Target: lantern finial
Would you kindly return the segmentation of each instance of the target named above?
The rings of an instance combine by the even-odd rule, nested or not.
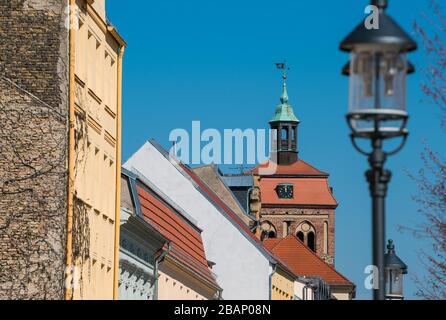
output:
[[[371,3],[372,5],[376,6],[381,9],[386,9],[388,5],[388,0],[372,0]]]
[[[389,253],[395,253],[395,248],[393,240],[388,240],[388,243],[387,248]]]

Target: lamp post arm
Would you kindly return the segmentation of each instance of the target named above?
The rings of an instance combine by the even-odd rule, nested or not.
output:
[[[359,146],[356,141],[356,138],[354,134],[351,134],[350,136],[352,143],[352,144],[357,151],[362,154],[369,157],[371,154],[371,152],[367,152],[365,151],[361,148]]]
[[[406,130],[406,133],[405,131],[402,137],[402,140],[399,146],[392,151],[385,153],[389,156],[391,156],[396,154],[402,150],[406,144],[408,139],[409,134]]]

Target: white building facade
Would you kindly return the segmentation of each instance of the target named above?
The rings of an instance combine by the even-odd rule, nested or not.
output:
[[[236,219],[217,203],[208,192],[198,185],[191,177],[189,172],[181,165],[169,156],[159,145],[152,141],[144,144],[124,165],[127,170],[137,172],[141,174],[175,202],[197,221],[197,226],[203,230],[202,236],[207,257],[211,261],[215,263],[213,270],[223,291],[222,298],[226,300],[244,300],[248,299],[261,300],[267,300],[271,298],[271,277],[275,260],[241,222]]]

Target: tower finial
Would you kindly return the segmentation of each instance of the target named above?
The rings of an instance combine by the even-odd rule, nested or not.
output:
[[[376,6],[380,9],[382,10],[387,8],[388,4],[388,0],[372,0],[371,3],[371,5],[375,5]]]
[[[393,240],[388,240],[388,244],[387,247],[389,254],[390,252],[394,253],[395,252],[395,248]]]
[[[286,85],[287,77],[287,71],[290,70],[290,69],[287,64],[286,60],[283,61],[285,62],[277,63],[276,62],[276,67],[279,69],[283,70],[282,76],[283,80],[283,90],[282,95],[280,100],[282,104],[287,104],[289,99],[288,97]]]
[[[277,70],[278,69],[284,70],[282,76],[284,85],[286,85],[287,75],[287,71],[290,70],[290,69],[287,64],[287,62],[285,59],[284,62],[276,63]]]

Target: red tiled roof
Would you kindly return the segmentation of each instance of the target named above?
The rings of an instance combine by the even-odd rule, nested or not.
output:
[[[208,265],[200,232],[197,227],[193,226],[188,220],[164,201],[151,189],[138,183],[137,187],[137,191],[141,207],[141,211],[146,221],[156,228],[160,233],[172,243],[172,249],[169,254],[178,261],[188,267],[211,283],[218,287],[216,281],[212,275]]]
[[[330,189],[327,178],[320,177],[308,178],[269,178],[265,177],[260,180],[259,185],[261,190],[262,204],[265,204],[306,205],[337,206],[337,202]],[[282,183],[289,183],[294,185],[294,195],[293,199],[280,199],[276,191],[277,185]]]
[[[326,282],[331,285],[347,285],[354,286],[354,284],[332,267],[326,263],[318,256],[306,246],[295,236],[290,236],[280,239],[269,239],[264,241],[264,245],[277,256],[296,274],[300,276],[315,277],[321,277]]]
[[[275,173],[272,175],[292,175],[313,176],[323,176],[327,177],[329,175],[326,173],[321,171],[302,160],[299,160],[294,163],[290,165],[277,165],[270,160],[269,160],[254,168],[248,173],[259,174],[259,169],[265,169],[269,167],[275,168]]]

